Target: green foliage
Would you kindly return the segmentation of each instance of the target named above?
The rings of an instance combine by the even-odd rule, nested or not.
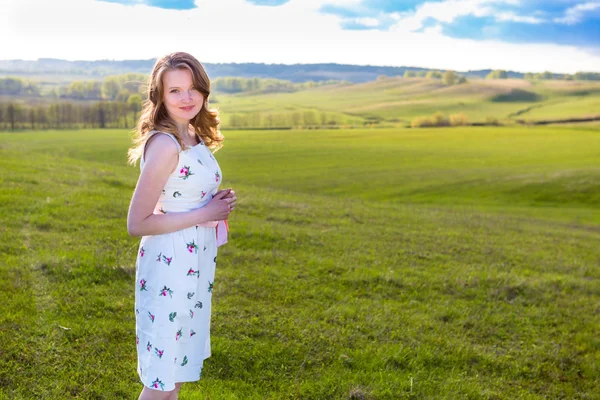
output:
[[[414,71],[412,71],[406,70],[403,76],[405,78],[413,78],[417,76],[416,72]]]
[[[440,71],[436,71],[432,70],[433,71],[428,71],[425,76],[428,79],[442,79],[442,74]]]
[[[575,73],[574,78],[576,80],[585,80],[596,81],[600,80],[600,72],[579,72]]]
[[[433,123],[429,117],[425,117],[421,116],[413,119],[411,123],[411,127],[414,128],[430,127],[434,126]]]
[[[508,78],[508,74],[507,71],[503,70],[493,70],[495,71],[491,71],[486,77],[486,79],[506,79]]]
[[[444,84],[450,86],[456,84],[458,80],[458,76],[454,71],[448,70],[443,74],[442,81]]]
[[[416,117],[411,123],[411,128],[435,127],[442,127],[450,125],[450,121],[443,113],[438,111],[429,117]],[[466,116],[463,115],[465,122],[466,124]]]
[[[496,95],[490,98],[490,101],[495,102],[537,102],[543,100],[543,96],[537,93],[526,90],[513,88],[509,93],[505,93]]]
[[[467,116],[463,113],[458,113],[460,114],[454,114],[449,116],[449,122],[451,126],[463,126],[468,125],[468,120]]]
[[[486,125],[495,126],[501,125],[500,124],[497,118],[492,116],[488,116],[485,121]]]
[[[16,77],[8,77],[6,78],[0,78],[0,95],[17,96],[39,96],[40,92],[40,88],[38,84],[34,82],[29,81]]]
[[[211,89],[217,92],[233,94],[240,93],[256,94],[261,93],[269,93],[292,92],[313,88],[321,86],[338,84],[343,82],[333,80],[314,82],[316,81],[309,81],[302,83],[295,83],[290,81],[275,79],[253,78],[229,77],[221,77],[214,79],[211,83]]]
[[[95,127],[133,127],[135,116],[129,119],[128,113],[134,109],[127,101],[119,102],[111,102],[82,103],[62,102],[56,102],[38,106],[24,105],[16,102],[6,103],[0,102],[0,130],[31,129],[61,129]]]

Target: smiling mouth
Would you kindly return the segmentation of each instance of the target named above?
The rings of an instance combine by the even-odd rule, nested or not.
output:
[[[181,107],[179,108],[185,111],[189,111],[193,109],[195,107],[192,105],[190,106],[185,107]]]

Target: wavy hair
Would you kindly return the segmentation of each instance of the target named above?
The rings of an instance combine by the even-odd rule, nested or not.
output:
[[[157,59],[147,84],[147,98],[144,103],[133,138],[133,145],[128,152],[129,163],[134,164],[141,158],[150,131],[156,130],[173,134],[183,149],[185,147],[175,122],[169,115],[163,102],[164,87],[162,79],[165,72],[169,70],[186,68],[191,72],[194,85],[199,92],[203,94],[204,100],[202,108],[190,122],[191,127],[200,141],[204,141],[207,147],[216,152],[222,145],[224,138],[218,128],[220,122],[217,110],[211,110],[207,107],[210,93],[210,82],[209,78],[200,62],[190,54],[183,52],[175,52]]]

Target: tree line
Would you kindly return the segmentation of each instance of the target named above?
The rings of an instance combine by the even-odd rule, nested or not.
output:
[[[327,85],[340,84],[348,84],[351,82],[333,80],[321,81],[309,81],[300,83],[296,83],[286,80],[275,79],[255,78],[231,77],[220,77],[211,81],[211,91],[233,94],[234,93],[265,93],[288,92],[295,92],[301,90]]]
[[[104,128],[132,128],[136,123],[141,107],[141,98],[138,94],[139,101],[134,97],[132,102],[111,101],[91,103],[57,102],[32,106],[11,102],[0,102],[0,130],[43,129]]]
[[[574,74],[561,74],[553,73],[549,71],[539,73],[525,73],[523,79],[532,81],[539,80],[567,80],[590,81],[596,81],[600,80],[600,73],[592,72],[578,72]],[[444,72],[432,70],[430,71],[405,71],[403,77],[407,78],[422,77],[430,79],[437,79],[442,80],[444,84],[449,85],[464,83],[467,81],[465,77],[450,70]],[[485,79],[508,79],[510,76],[508,71],[504,70],[493,70],[486,75]],[[379,79],[385,78],[385,76],[380,76]]]
[[[133,101],[125,102],[118,101],[86,102],[75,102],[59,101],[46,104],[28,105],[12,102],[0,102],[0,130],[71,129],[102,128],[134,128],[141,109],[141,97],[137,94]],[[356,120],[345,119],[339,115],[322,111],[308,110],[280,113],[256,112],[228,114],[224,116],[223,126],[234,128],[317,127],[331,127],[346,124],[356,123]]]
[[[129,73],[127,74],[107,77],[102,80],[73,81],[68,84],[46,88],[41,83],[16,77],[0,78],[0,95],[22,97],[32,97],[45,98],[51,100],[101,100],[127,102],[132,95],[145,95],[147,76],[142,74]],[[292,92],[325,85],[329,85],[348,82],[330,80],[317,82],[311,81],[300,83],[294,83],[290,81],[275,79],[247,78],[232,77],[215,78],[211,83],[211,90],[216,92],[229,93],[259,93]],[[213,95],[212,102],[216,102]]]
[[[44,87],[43,83],[38,82],[15,77],[0,78],[0,95],[13,96],[35,97],[46,98],[52,100],[64,99],[73,100],[93,100],[128,101],[130,96],[136,94],[140,95],[144,93],[147,75],[130,73],[122,75],[107,77],[101,81],[97,80],[81,81],[77,80],[64,85],[52,85],[48,88]]]

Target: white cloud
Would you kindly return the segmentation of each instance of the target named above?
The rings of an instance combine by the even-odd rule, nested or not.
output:
[[[158,9],[142,5],[128,6],[91,0],[3,0],[0,8],[0,59],[34,59],[46,57],[74,60],[117,59],[150,59],[175,51],[188,51],[204,62],[323,63],[327,62],[366,65],[414,66],[459,70],[497,68],[536,72],[550,69],[560,73],[599,69],[600,56],[570,46],[510,44],[500,42],[453,39],[442,36],[438,28],[432,27],[421,33],[412,32],[420,27],[425,15],[436,16],[447,21],[467,13],[489,13],[490,0],[449,0],[441,5],[441,10],[425,6],[417,10],[418,15],[396,14],[398,22],[391,31],[350,31],[339,28],[340,17],[318,13],[322,0],[293,0],[280,7],[257,7],[243,0],[196,0],[197,9],[183,11]],[[340,4],[358,4],[358,0],[333,0]]]
[[[583,17],[586,11],[591,11],[600,8],[600,2],[587,2],[589,3],[579,4],[566,10],[564,17],[554,19],[554,22],[566,24],[575,24],[579,22]]]
[[[508,21],[526,23],[535,24],[539,24],[545,21],[542,19],[531,16],[520,16],[510,12],[500,12],[495,15],[496,20],[501,21]]]
[[[379,20],[375,18],[365,17],[363,18],[356,18],[354,21],[358,24],[363,25],[367,27],[378,27],[379,25]]]

